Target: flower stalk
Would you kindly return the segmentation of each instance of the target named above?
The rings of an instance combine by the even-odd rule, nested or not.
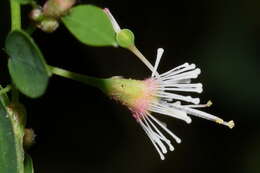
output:
[[[49,69],[52,73],[53,74],[69,79],[71,79],[91,86],[101,88],[102,85],[104,85],[105,79],[98,78],[85,75],[73,72],[60,68],[48,65]]]

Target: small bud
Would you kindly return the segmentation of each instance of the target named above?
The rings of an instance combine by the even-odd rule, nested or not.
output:
[[[25,146],[23,147],[27,149],[31,147],[35,142],[35,138],[36,136],[33,130],[34,129],[27,129],[27,127],[24,131],[23,144]]]
[[[11,103],[11,104],[7,106],[7,108],[8,114],[12,116],[13,117],[12,119],[19,123],[22,126],[20,127],[25,127],[26,121],[26,110],[23,104],[19,103]]]
[[[123,29],[121,30],[116,34],[116,38],[118,45],[124,48],[128,48],[133,45],[134,45],[134,37],[135,39],[133,32],[131,30],[127,29]]]
[[[44,16],[43,13],[42,9],[40,8],[36,8],[32,10],[29,15],[30,19],[36,22],[38,22],[42,20]]]
[[[43,12],[45,16],[51,17],[58,18],[63,15],[67,13],[66,12],[76,3],[76,0],[49,0],[44,4],[43,8]]]
[[[47,18],[43,20],[36,26],[39,28],[43,31],[49,33],[53,32],[59,27],[59,23],[56,19],[52,18]]]

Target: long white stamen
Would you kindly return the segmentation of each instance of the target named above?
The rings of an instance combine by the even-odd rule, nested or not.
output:
[[[213,104],[212,103],[210,100],[205,104],[193,105],[181,105],[184,107],[197,108],[209,107]]]
[[[165,83],[167,84],[160,84],[159,87],[171,87],[186,88],[195,88],[202,87],[202,84],[201,83],[185,84],[181,83],[169,84]]]
[[[170,93],[162,91],[159,91],[153,95],[158,97],[165,98],[169,98],[177,100],[180,100],[196,104],[199,104],[200,103],[200,99],[198,98],[193,98],[189,96],[184,96],[177,94]]]
[[[198,88],[200,87],[196,88],[158,88],[158,90],[163,91],[177,91],[190,92],[194,92],[201,93],[203,91],[202,88]]]
[[[154,68],[152,72],[152,75],[150,76],[154,77],[156,72],[157,72],[157,69],[162,56],[164,51],[164,49],[160,48],[158,48],[157,51],[157,56]]]
[[[169,140],[165,138],[163,138],[160,134],[160,132],[159,134],[156,130],[156,132],[154,131],[152,127],[153,127],[154,127],[154,124],[151,123],[149,124],[149,121],[147,119],[148,116],[144,116],[143,118],[145,125],[149,128],[151,132],[161,140],[165,141],[167,143]],[[151,127],[150,124],[153,126]]]
[[[104,11],[107,15],[110,20],[113,27],[116,33],[118,33],[121,29],[118,23],[117,22],[108,8],[104,8]]]
[[[173,69],[161,74],[160,77],[168,75],[168,74],[174,72],[172,71],[176,71],[180,69],[185,68],[191,65],[187,64],[189,63],[185,63],[181,65],[174,68]]]
[[[160,136],[156,133],[155,133],[149,124],[146,120],[147,119],[143,118],[144,122],[144,126],[150,134],[151,136],[161,149],[162,153],[166,154],[167,152],[167,150],[165,146],[161,141],[161,136]]]
[[[208,113],[198,110],[194,109],[190,107],[187,107],[179,105],[172,105],[175,107],[188,113],[189,114],[205,119],[216,122],[217,123],[222,124],[229,127],[229,128],[233,128],[234,126],[234,122],[232,120],[228,122],[226,122],[222,119],[218,117]]]
[[[161,127],[170,135],[175,139],[177,143],[180,143],[181,141],[181,139],[174,134],[167,128],[163,125],[154,117],[148,112],[146,113]]]
[[[161,114],[165,115],[179,119],[180,119],[184,121],[189,124],[190,122],[191,124],[191,119],[185,112],[177,110],[178,109],[168,107],[162,104],[159,103],[155,103],[151,105],[150,111]]]
[[[137,46],[130,46],[128,49],[134,53],[148,68],[149,70],[150,68],[151,72],[154,72],[154,68],[153,66],[145,57],[136,47]],[[155,75],[158,77],[159,75],[157,71],[155,71]]]
[[[139,121],[139,125],[140,124],[142,125],[141,126],[149,138],[152,143],[159,154],[159,155],[162,161],[163,160],[166,158],[164,156],[156,144],[153,139],[150,135],[146,128],[144,127],[143,122],[142,124],[140,119]]]
[[[193,79],[198,77],[198,76],[201,72],[202,71],[198,68],[196,69],[195,69],[191,71],[186,72],[174,75],[171,75],[171,74],[161,78],[161,80],[168,82],[173,81],[187,79]]]
[[[180,74],[182,74],[189,71],[193,71],[195,68],[196,67],[195,64],[192,64],[184,68],[180,69],[176,71],[172,71],[170,72],[166,75],[161,75],[161,78],[169,77],[170,76],[174,76]]]
[[[147,116],[145,117],[152,126],[162,138],[162,140],[163,140],[168,144],[170,151],[173,151],[174,149],[173,145],[171,144],[170,140],[167,139],[160,131],[154,124],[150,119],[149,116]]]

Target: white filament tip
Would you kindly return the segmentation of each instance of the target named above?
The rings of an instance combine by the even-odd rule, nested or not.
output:
[[[158,48],[157,51],[157,57],[161,57],[164,51],[164,49],[162,48]]]
[[[163,54],[164,50],[163,48],[158,48],[157,51],[157,56],[156,61],[154,67],[152,71],[152,75],[150,76],[154,77],[157,72],[157,69],[159,65],[161,58]]]
[[[198,67],[195,71],[195,73],[199,75],[201,72],[201,71]]]
[[[198,98],[194,98],[193,101],[194,104],[199,104],[200,103],[200,99]]]
[[[174,151],[174,147],[172,146],[169,147],[170,151]]]
[[[193,69],[197,66],[194,64],[190,64],[190,68]]]
[[[178,143],[181,143],[182,142],[181,139],[177,138],[179,139],[176,139],[177,144]]]
[[[198,88],[197,91],[198,93],[202,93],[203,91],[203,89],[202,88]]]
[[[193,120],[189,117],[187,117],[186,122],[188,124],[190,124],[192,121]]]
[[[165,160],[165,159],[164,155],[160,155],[161,160]]]
[[[165,149],[161,151],[164,153],[162,154],[166,154],[167,152],[167,150]]]

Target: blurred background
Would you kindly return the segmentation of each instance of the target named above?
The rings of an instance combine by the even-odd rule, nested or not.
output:
[[[194,117],[193,123],[189,125],[179,120],[158,115],[159,119],[167,123],[168,127],[184,141],[180,144],[174,144],[176,151],[167,153],[166,160],[161,161],[155,149],[142,129],[131,116],[130,112],[124,107],[108,98],[97,89],[72,81],[55,76],[51,78],[46,94],[39,99],[33,100],[22,96],[21,101],[27,106],[28,116],[28,127],[33,128],[37,135],[35,145],[28,151],[33,158],[36,173],[88,173],[160,173],[164,172],[201,173],[256,173],[260,172],[260,106],[259,102],[260,90],[260,58],[260,19],[260,0],[220,0],[208,1],[204,0],[188,1],[145,1],[135,0],[127,1],[105,0],[82,0],[77,3],[86,3],[109,8],[123,29],[129,27],[136,35],[136,45],[151,62],[155,62],[156,49],[160,47],[164,48],[165,52],[158,71],[163,72],[186,62],[194,63],[201,68],[202,73],[197,81],[201,81],[204,85],[204,91],[200,96],[203,103],[212,100],[213,106],[204,110],[227,120],[234,120],[236,125],[232,130],[218,124]],[[79,42],[61,25],[59,29],[52,34],[46,34],[37,29],[33,34],[34,39],[41,49],[46,59],[49,64],[77,72],[98,77],[108,77],[121,75],[128,78],[143,79],[150,76],[150,72],[133,54],[122,48],[102,47],[88,47]],[[9,28],[9,10],[8,1],[4,0],[0,7],[0,47],[4,48],[4,40]],[[7,84],[8,80],[6,64],[6,55],[1,51],[0,75],[2,84]],[[28,19],[26,15],[22,17],[26,23]],[[24,8],[26,14],[30,9]],[[44,0],[39,3],[44,4]]]

